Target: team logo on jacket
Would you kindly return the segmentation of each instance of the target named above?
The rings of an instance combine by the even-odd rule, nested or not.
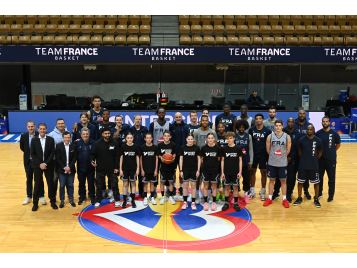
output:
[[[227,211],[221,211],[223,204],[219,200],[216,211],[203,211],[203,206],[198,206],[196,211],[192,210],[189,202],[189,207],[185,210],[181,210],[182,202],[177,201],[175,205],[162,206],[150,204],[144,207],[142,198],[137,198],[136,203],[137,207],[133,208],[129,205],[126,209],[120,208],[115,208],[113,203],[109,203],[109,199],[103,200],[100,208],[95,209],[93,205],[90,205],[77,214],[81,226],[91,233],[102,238],[121,243],[144,246],[149,246],[163,249],[192,251],[195,250],[211,250],[222,249],[240,246],[251,242],[258,238],[260,234],[258,227],[251,222],[252,218],[250,212],[246,209],[243,199],[239,198],[239,204],[242,211],[236,212],[233,208],[233,203]],[[167,230],[164,234],[163,238],[163,230]]]
[[[274,151],[274,155],[282,156],[282,153],[280,149],[275,152]]]

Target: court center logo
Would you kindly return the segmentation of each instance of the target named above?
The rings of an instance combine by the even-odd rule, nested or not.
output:
[[[192,210],[189,202],[189,207],[185,210],[181,210],[182,202],[177,201],[175,206],[167,202],[163,205],[152,205],[144,206],[141,198],[136,200],[137,207],[133,208],[129,205],[126,209],[120,208],[115,208],[113,203],[109,203],[108,199],[103,200],[100,208],[95,209],[93,205],[89,205],[80,213],[76,214],[82,227],[93,234],[106,239],[122,243],[163,248],[174,250],[212,250],[230,248],[250,243],[259,237],[260,232],[257,226],[251,222],[252,218],[250,213],[245,207],[245,203],[240,196],[239,201],[241,212],[234,211],[232,203],[227,211],[221,211],[223,204],[222,202],[217,202],[217,211],[204,211],[202,206],[198,204],[196,212]]]

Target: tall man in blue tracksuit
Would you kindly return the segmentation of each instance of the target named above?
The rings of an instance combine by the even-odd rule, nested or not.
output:
[[[86,197],[86,181],[87,179],[89,196],[93,205],[95,204],[95,184],[94,186],[95,169],[90,162],[90,155],[94,147],[96,141],[90,138],[90,130],[85,127],[81,129],[81,139],[75,142],[77,146],[77,151],[78,155],[77,162],[77,174],[79,182],[79,187],[78,191],[79,199],[78,205],[82,205],[85,201]]]
[[[183,144],[182,142],[183,130],[186,125],[187,125],[182,119],[182,114],[178,111],[175,115],[175,120],[173,124],[173,129],[172,138],[171,140],[175,143],[176,147],[176,155],[179,155],[179,152],[182,145],[187,144],[185,143]],[[180,182],[179,192],[181,196],[183,196],[182,179],[181,177],[179,178]],[[179,157],[176,157],[174,162],[176,167],[179,163]],[[176,174],[175,172],[174,187],[174,193],[176,193]]]
[[[138,145],[139,148],[146,143],[144,139],[145,135],[148,131],[147,127],[141,125],[142,121],[142,119],[141,115],[135,115],[134,118],[134,126],[130,127],[127,133],[132,133],[134,137],[133,143],[137,145]],[[139,172],[138,181],[139,195],[144,198],[144,192],[142,178],[141,174]]]
[[[298,130],[300,132],[301,136],[302,137],[307,135],[307,128],[309,125],[313,125],[306,119],[306,111],[304,110],[299,110],[297,119],[295,119],[295,123],[294,128]],[[308,200],[311,200],[311,196],[308,191],[309,187],[309,180],[305,180],[303,188],[304,188],[304,194]],[[297,164],[296,162],[297,167],[295,168],[298,168],[300,162],[300,158],[297,154]]]
[[[283,128],[283,132],[287,133],[290,137],[291,141],[291,147],[290,152],[288,156],[287,177],[287,195],[286,199],[290,204],[292,201],[291,195],[292,195],[296,181],[296,175],[298,166],[297,162],[298,156],[298,152],[297,145],[299,140],[302,136],[298,129],[294,128],[295,122],[293,118],[289,118],[287,121],[287,127]],[[278,198],[281,185],[280,180],[276,179],[273,196],[273,200],[276,200]]]

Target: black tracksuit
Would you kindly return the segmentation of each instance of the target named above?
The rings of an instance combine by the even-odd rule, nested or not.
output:
[[[107,176],[110,182],[111,186],[114,196],[115,201],[119,201],[120,197],[118,185],[118,179],[117,174],[113,173],[115,169],[119,169],[119,147],[117,142],[110,136],[108,143],[102,138],[96,142],[90,156],[91,163],[96,160],[97,165],[96,170],[97,175],[95,180],[96,188],[96,202],[101,202],[102,198],[102,192],[103,184],[105,181],[105,176]]]

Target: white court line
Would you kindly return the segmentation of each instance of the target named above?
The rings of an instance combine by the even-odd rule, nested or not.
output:
[[[8,135],[4,138],[1,140],[8,140],[12,138],[12,137],[16,135],[12,134],[9,134],[11,135]]]
[[[348,140],[352,141],[353,140],[357,140],[355,139],[340,139],[343,140]]]

